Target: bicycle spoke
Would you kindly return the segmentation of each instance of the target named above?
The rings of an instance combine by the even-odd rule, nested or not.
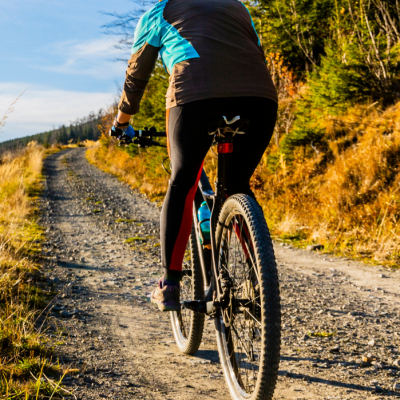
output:
[[[231,281],[231,295],[235,298],[248,301],[242,302],[238,310],[227,309],[223,314],[223,319],[228,326],[226,331],[228,348],[232,365],[239,384],[246,392],[251,393],[254,388],[259,368],[258,363],[261,357],[260,345],[257,341],[261,336],[262,324],[253,313],[257,306],[260,310],[260,296],[256,289],[260,278],[255,259],[253,246],[245,222],[241,216],[234,216],[225,230],[221,244],[221,266]]]
[[[231,325],[232,330],[233,330],[236,335],[237,338],[241,344],[247,356],[250,357],[249,353],[246,348],[246,346],[242,341],[235,327],[233,326],[235,325]]]
[[[256,319],[247,309],[245,309],[245,313],[246,311],[248,315],[261,327],[262,327],[262,326],[261,322]]]

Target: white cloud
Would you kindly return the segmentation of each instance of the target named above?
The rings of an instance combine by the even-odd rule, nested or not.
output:
[[[0,82],[0,120],[10,105],[23,90],[27,89],[15,105],[15,109],[9,117],[3,131],[0,135],[0,141],[8,140],[13,138],[25,136],[46,131],[70,122],[87,115],[92,111],[96,112],[101,108],[105,108],[112,104],[115,99],[115,94],[111,93],[92,93],[36,87],[31,87],[27,84],[21,83],[4,83]]]
[[[57,65],[53,60],[53,65],[42,65],[35,67],[43,70],[67,74],[84,75],[90,75],[97,78],[106,79],[110,77],[123,76],[127,66],[124,62],[116,62],[115,59],[122,58],[128,59],[130,56],[129,51],[124,51],[114,48],[115,38],[106,37],[106,38],[97,39],[86,41],[78,41],[78,40],[54,43],[45,46],[36,50],[38,53],[45,52],[56,56],[63,61]]]

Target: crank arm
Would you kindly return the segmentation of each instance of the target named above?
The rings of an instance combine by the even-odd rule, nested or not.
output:
[[[197,313],[204,314],[210,314],[216,311],[216,306],[214,301],[210,301],[198,300],[199,301],[193,300],[195,301],[184,301],[181,303],[183,308],[185,308]]]

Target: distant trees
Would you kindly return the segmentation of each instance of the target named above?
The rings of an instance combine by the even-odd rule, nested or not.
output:
[[[77,143],[86,140],[98,140],[100,133],[98,127],[105,112],[101,109],[96,113],[92,112],[87,116],[76,120],[67,127],[63,125],[57,129],[42,133],[37,134],[0,143],[0,153],[4,151],[26,146],[30,141],[36,141],[46,147],[56,143],[64,144],[73,143]]]

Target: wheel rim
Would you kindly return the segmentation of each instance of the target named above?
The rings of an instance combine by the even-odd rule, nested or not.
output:
[[[260,278],[249,230],[243,217],[237,212],[232,212],[225,221],[225,226],[223,230],[220,243],[219,260],[220,277],[225,276],[224,280],[228,280],[229,292],[229,306],[221,309],[217,323],[219,327],[218,338],[221,349],[226,355],[227,378],[237,393],[241,398],[250,398],[255,389],[261,362],[263,356],[261,342],[263,327],[261,321]]]

